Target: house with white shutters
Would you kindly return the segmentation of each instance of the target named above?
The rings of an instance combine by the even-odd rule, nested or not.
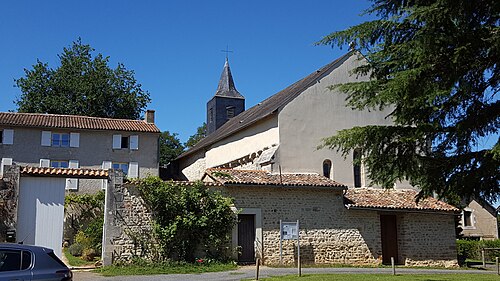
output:
[[[159,157],[158,140],[160,131],[154,123],[154,110],[147,110],[145,120],[131,120],[65,115],[25,113],[0,112],[0,178],[5,165],[11,165],[58,168],[115,169],[121,169],[128,178],[145,177],[149,175],[158,176]],[[67,178],[66,183],[66,190],[85,192],[93,192],[105,187],[107,181],[97,180],[83,180]]]

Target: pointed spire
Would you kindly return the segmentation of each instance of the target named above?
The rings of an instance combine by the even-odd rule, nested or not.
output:
[[[244,97],[239,93],[235,87],[233,78],[230,69],[228,61],[228,60],[227,56],[226,59],[225,64],[223,69],[215,96],[223,97],[240,98],[244,99]]]

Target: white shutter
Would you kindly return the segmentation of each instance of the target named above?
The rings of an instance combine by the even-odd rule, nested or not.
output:
[[[50,160],[48,159],[40,159],[40,167],[49,167],[50,165]]]
[[[3,177],[4,166],[8,165],[12,165],[12,158],[2,158],[0,165],[0,178]]]
[[[122,136],[120,135],[113,135],[113,149],[121,149],[121,144]]]
[[[10,129],[4,129],[3,132],[3,144],[13,144],[14,132],[14,130]]]
[[[66,181],[66,190],[78,190],[78,179],[74,178],[67,178]],[[77,160],[69,160],[69,168],[79,168],[79,161]]]
[[[41,145],[44,146],[51,146],[51,132],[49,131],[42,131]]]
[[[128,178],[137,178],[138,176],[139,169],[138,162],[131,162],[129,163]]]
[[[138,145],[139,140],[139,136],[137,135],[131,135],[130,138],[130,149],[133,150],[138,150],[139,144]]]
[[[112,165],[112,162],[110,161],[103,161],[102,165],[102,169],[106,170],[111,169]],[[107,187],[108,181],[107,179],[103,179],[102,182],[102,189],[106,189]]]
[[[80,133],[70,133],[70,147],[74,147],[78,148],[79,146]]]

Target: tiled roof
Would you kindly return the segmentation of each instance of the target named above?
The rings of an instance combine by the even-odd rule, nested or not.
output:
[[[348,208],[362,208],[377,209],[400,210],[439,211],[454,212],[458,211],[458,209],[446,203],[431,197],[423,199],[416,203],[417,192],[413,190],[383,189],[364,188],[349,188],[345,195],[345,203]]]
[[[30,127],[51,128],[72,129],[95,130],[131,131],[136,132],[148,132],[159,133],[160,131],[155,124],[139,120],[116,119],[70,115],[43,114],[33,113],[22,113],[0,112],[0,125],[5,126]]]
[[[61,177],[84,178],[92,178],[103,179],[108,178],[108,170],[96,169],[81,169],[61,168],[39,167],[33,167],[27,166],[21,168],[21,175],[38,176],[52,176]]]
[[[348,53],[302,79],[256,105],[232,118],[214,132],[204,138],[189,150],[180,155],[177,159],[179,159],[198,151],[243,129],[278,112],[299,95],[314,84],[320,79],[327,75],[332,71],[338,67],[353,55],[353,51]]]
[[[206,170],[206,175],[218,182],[224,185],[256,185],[279,186],[284,186],[295,187],[299,186],[308,187],[333,187],[343,189],[346,187],[341,184],[325,177],[315,174],[272,174],[266,171],[254,170],[216,169],[212,168]]]

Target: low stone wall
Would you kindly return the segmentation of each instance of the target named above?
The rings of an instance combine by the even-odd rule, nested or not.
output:
[[[129,184],[123,184],[123,177],[121,171],[114,171],[107,188],[106,193],[106,201],[105,224],[103,246],[103,265],[109,265],[113,263],[129,262],[135,257],[139,257],[148,259],[152,259],[155,254],[153,245],[154,241],[152,233],[152,215],[145,205],[136,186]]]
[[[4,169],[3,177],[0,181],[0,242],[6,242],[7,240],[6,234],[8,230],[15,230],[17,225],[17,212],[18,194],[19,180],[20,175],[18,166],[5,166]]]

